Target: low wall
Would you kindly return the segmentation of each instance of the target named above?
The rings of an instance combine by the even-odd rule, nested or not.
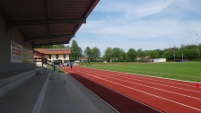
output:
[[[37,72],[43,72],[41,71],[45,68],[41,67],[39,68],[38,68],[24,72],[19,73],[15,75],[13,75],[11,76],[0,80],[0,97],[4,96],[4,95],[13,89],[21,84],[35,75],[36,75]]]

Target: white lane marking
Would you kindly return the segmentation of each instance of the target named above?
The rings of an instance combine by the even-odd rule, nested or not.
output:
[[[201,77],[199,77],[195,75],[189,76],[191,75],[183,75],[177,74],[163,73],[150,72],[136,71],[135,72],[139,73],[137,72],[141,73],[154,74],[161,74],[169,76],[179,76],[191,78],[199,78],[200,80]],[[127,69],[126,71],[125,69],[123,70],[124,69],[119,69],[127,72],[128,72],[132,71]]]
[[[135,73],[131,73],[121,72],[108,70],[102,69],[94,68],[92,69],[98,70],[102,70],[106,72],[106,71],[111,72],[125,74],[129,76],[134,76],[138,78],[141,78],[151,80],[159,82],[158,81],[160,82],[160,80],[156,80],[155,78],[161,79],[164,80],[170,80],[165,83],[172,83],[182,85],[191,87],[195,87],[195,82],[189,81],[180,80],[168,78],[153,76],[147,75]],[[193,85],[188,85],[183,83],[179,83],[177,82],[183,82],[190,83]],[[147,77],[149,78],[144,78]],[[87,69],[89,69],[88,67]]]
[[[153,80],[154,79],[150,79],[143,77],[141,78],[144,80],[133,79],[137,77],[136,76],[130,75],[123,73],[123,75],[117,75],[111,74],[113,75],[112,76],[116,76],[124,78],[127,78],[132,80],[137,81],[145,82],[146,78],[148,80],[152,80],[152,81],[147,82],[146,80],[146,83],[149,83],[159,85],[173,88],[182,90],[191,92],[200,93],[201,93],[201,90],[194,90],[188,89],[177,87],[171,85],[167,85],[163,83],[153,82]],[[106,74],[109,76],[111,76],[110,74]],[[138,77],[136,78],[140,78],[142,77]],[[125,76],[124,75],[127,75],[127,77]]]
[[[182,74],[184,75],[178,74],[173,74],[167,73],[163,73],[163,75],[168,75],[168,76],[172,75],[175,76],[173,75],[180,76],[191,78],[201,78],[201,77],[199,77],[195,75],[186,75]],[[141,73],[154,74],[160,74],[162,73],[150,72],[136,71],[134,72]],[[123,70],[123,72],[127,73],[131,73],[133,70],[129,69],[131,70],[127,69],[128,70],[123,69],[119,69],[120,71]],[[111,70],[114,68],[107,68],[107,69],[101,69],[103,70],[108,70],[108,69]],[[102,68],[94,68],[93,66],[93,69],[100,69]]]
[[[201,95],[201,91],[197,91],[196,89],[196,91],[194,90],[186,89],[178,87],[172,86],[173,85],[168,85],[161,83],[152,82],[148,82],[146,81],[146,83],[149,83],[159,85],[173,88],[182,90],[196,93],[200,93]],[[136,79],[123,76],[118,76],[120,77],[130,79],[136,81],[138,81],[145,82],[145,81]],[[119,75],[115,75],[113,76],[117,76]]]
[[[201,98],[199,98],[187,95],[175,92],[167,90],[165,90],[154,87],[149,86],[139,83],[130,82],[125,80],[118,79],[110,76],[102,75],[103,76],[110,78],[115,79],[119,81],[128,82],[126,83],[134,84],[146,87],[150,88],[161,91],[170,93],[179,95],[183,96],[194,99],[199,100],[201,100]]]
[[[160,90],[161,91],[170,93],[179,95],[194,99],[199,100],[201,100],[201,98],[199,98],[191,96],[184,94],[171,91],[158,88],[145,85],[144,84],[131,82],[124,80],[118,79],[110,76],[116,76],[124,78],[128,78],[126,77],[115,75],[102,75],[101,73],[101,76],[104,76],[114,79],[125,82],[132,84],[136,84],[142,86],[150,88],[157,90]],[[84,72],[87,73],[89,72]],[[135,80],[134,78],[133,80]],[[137,79],[136,81],[138,81]]]
[[[190,108],[194,110],[199,111],[201,112],[201,109],[187,105],[173,100],[161,97],[147,92],[141,90],[135,89],[131,87],[118,83],[104,79],[90,74],[88,74],[86,75],[92,76],[96,78],[100,79],[113,84],[119,85],[126,88],[137,91],[138,92],[144,93],[145,94],[150,95],[154,97],[168,101],[174,103],[178,104],[185,107]]]
[[[132,74],[129,76],[135,76],[136,78],[140,78],[150,80],[159,82],[158,81],[160,82],[160,80],[157,80],[153,78],[158,78],[159,79],[160,78],[162,80],[170,80],[168,81],[164,81],[164,83],[168,83],[172,84],[172,83],[186,86],[191,87],[195,87],[194,83],[195,84],[194,82],[192,85],[192,82],[188,82],[186,83],[191,83],[191,85],[185,84],[180,82],[184,82],[186,81],[177,80],[168,78],[158,77],[151,76],[147,75],[137,74],[136,75]]]

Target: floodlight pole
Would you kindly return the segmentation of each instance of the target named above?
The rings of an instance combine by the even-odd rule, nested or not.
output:
[[[79,60],[79,57],[78,52],[80,52],[77,48],[77,60]]]
[[[197,49],[196,50],[197,58],[200,58],[200,51],[198,47],[198,34],[196,34],[196,41]]]
[[[182,62],[183,60],[183,55],[184,57],[183,50],[180,50],[181,52]]]
[[[53,69],[55,72],[55,68],[54,57],[54,44],[53,46]]]
[[[198,39],[197,38],[198,34],[196,34],[196,40],[197,50],[198,48]]]
[[[183,50],[181,50],[182,52],[182,62],[183,60]]]
[[[53,63],[54,61],[54,44],[53,46]]]

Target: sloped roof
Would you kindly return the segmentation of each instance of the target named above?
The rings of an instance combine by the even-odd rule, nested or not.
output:
[[[25,41],[25,43],[30,42],[35,46],[47,45],[64,44],[68,44],[71,39],[72,38],[83,23],[86,23],[86,19],[91,12],[100,0],[0,0],[0,15],[1,15],[6,19],[7,25],[7,30],[15,28],[16,29],[24,35]]]
[[[42,54],[71,54],[71,50],[69,49],[56,49],[58,48],[53,49],[49,49],[39,48],[35,48],[34,50],[41,53]]]

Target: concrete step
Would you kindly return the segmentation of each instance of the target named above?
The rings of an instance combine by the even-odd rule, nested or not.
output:
[[[27,68],[23,70],[17,70],[9,72],[4,73],[0,73],[0,97],[4,96],[7,93],[12,90],[16,87],[18,86],[27,80],[31,78],[38,73],[40,74],[40,72],[44,69],[43,67],[37,68],[39,67],[35,68],[37,67],[33,67],[31,68]]]
[[[42,73],[38,74],[34,76],[17,87],[5,95],[1,97],[0,98],[0,113],[39,113],[43,100],[48,84],[48,77],[50,74],[51,73],[50,70],[43,70]]]
[[[47,90],[42,107],[40,113],[117,113],[105,103],[104,102],[85,87],[69,75],[67,74],[63,74],[53,73],[49,78],[49,84]]]

